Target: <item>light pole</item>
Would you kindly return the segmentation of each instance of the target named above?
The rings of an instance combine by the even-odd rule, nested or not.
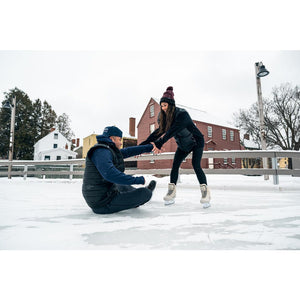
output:
[[[12,110],[11,111],[11,116],[10,133],[9,154],[9,161],[11,161],[13,160],[14,142],[15,121],[16,103],[16,96],[15,98],[14,96],[12,105],[10,105],[9,101],[6,101],[6,102],[3,107],[3,108]],[[12,166],[13,165],[9,164],[8,169],[8,179],[11,179]]]
[[[260,78],[268,75],[270,73],[266,69],[262,62],[256,62],[255,65],[255,72],[257,89],[258,101],[259,112],[260,128],[260,134],[261,140],[262,150],[266,150],[266,132],[264,123],[263,106],[262,97],[261,82]],[[266,169],[267,167],[267,158],[263,156],[263,168]],[[269,180],[269,175],[264,174],[264,178],[265,180]]]

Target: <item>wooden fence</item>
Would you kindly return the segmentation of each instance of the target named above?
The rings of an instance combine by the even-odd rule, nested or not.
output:
[[[273,184],[279,184],[279,175],[285,175],[300,176],[300,151],[265,151],[231,150],[229,151],[204,151],[203,158],[262,158],[264,157],[271,158],[272,162],[272,168],[231,168],[221,169],[223,168],[213,169],[209,168],[203,170],[207,174],[231,174],[254,175],[273,175]],[[23,176],[25,180],[28,175],[38,176],[42,176],[45,178],[46,175],[59,176],[64,175],[73,180],[73,175],[82,176],[84,172],[85,159],[75,159],[71,160],[46,161],[18,160],[11,161],[5,160],[0,160],[0,167],[6,167],[10,166],[22,168],[22,170],[12,170],[11,176]],[[125,161],[160,160],[169,159],[173,159],[175,153],[163,153],[158,155],[150,154],[125,159]],[[170,169],[127,169],[125,174],[155,174],[166,175],[170,174]],[[292,158],[293,162],[293,169],[278,169],[278,158]],[[180,174],[192,174],[194,173],[193,169],[180,169]],[[67,167],[67,170],[46,170],[51,166]],[[4,171],[0,171],[0,176],[9,176],[8,170]],[[74,170],[74,166],[83,166],[78,170]],[[192,157],[191,153],[187,158],[188,159]],[[29,170],[29,168],[34,168],[34,170]]]

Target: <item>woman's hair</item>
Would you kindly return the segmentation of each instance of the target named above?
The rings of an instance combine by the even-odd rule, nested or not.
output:
[[[159,125],[159,134],[162,134],[168,131],[171,126],[172,122],[174,118],[175,106],[169,104],[167,109],[166,114],[161,108],[160,112]]]

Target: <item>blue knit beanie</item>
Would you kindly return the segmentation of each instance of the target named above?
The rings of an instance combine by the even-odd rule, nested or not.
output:
[[[109,126],[105,127],[105,128],[103,132],[103,135],[107,137],[114,136],[121,137],[122,139],[122,131],[118,128],[114,126]]]

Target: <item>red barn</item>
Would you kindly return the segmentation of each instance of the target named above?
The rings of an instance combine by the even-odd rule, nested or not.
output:
[[[184,108],[190,115],[195,124],[204,136],[205,142],[205,146],[204,151],[211,150],[241,150],[239,130],[228,125],[223,121],[219,121],[214,117],[203,111],[176,104],[177,107]],[[157,118],[160,111],[160,104],[153,98],[151,98],[138,124],[138,144],[145,140],[154,130],[158,128]],[[241,168],[241,159],[212,159],[202,159],[201,168]],[[172,167],[172,160],[156,160],[154,161],[138,161],[137,167],[140,169],[163,169]],[[177,145],[174,138],[172,138],[162,147],[166,148],[164,152],[175,152],[177,148]],[[181,166],[181,168],[190,169],[192,168],[191,159],[187,159]]]

